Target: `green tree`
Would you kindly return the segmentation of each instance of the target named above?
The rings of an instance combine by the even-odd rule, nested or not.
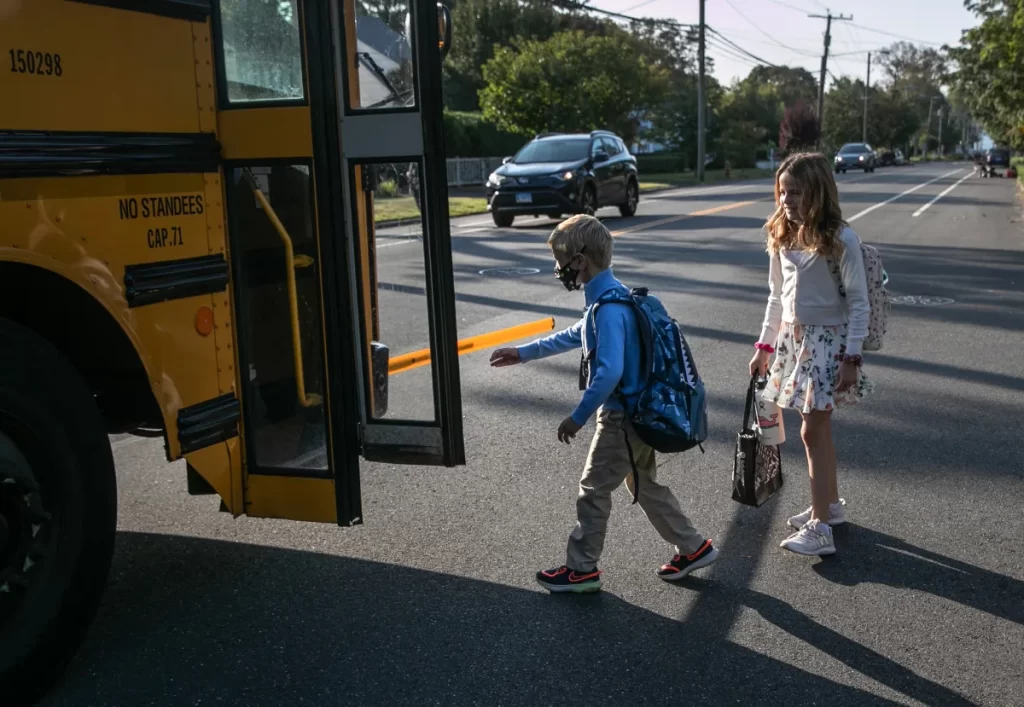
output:
[[[906,42],[898,42],[879,52],[877,62],[882,68],[882,77],[879,84],[902,110],[911,112],[918,125],[913,134],[897,144],[929,145],[928,149],[935,149],[938,124],[938,112],[940,108],[948,113],[947,100],[942,89],[948,69],[948,57],[936,48],[922,47]]]
[[[659,104],[667,85],[667,72],[634,52],[631,40],[620,33],[606,36],[589,36],[581,31],[560,32],[546,41],[524,40],[516,47],[499,48],[482,69],[486,87],[479,93],[485,119],[505,131],[526,136],[545,131],[586,131],[603,128],[615,131],[628,143],[636,136],[640,121],[648,117],[653,106]]]
[[[556,11],[550,0],[459,0],[450,4],[452,11],[453,37],[452,48],[444,64],[445,84],[445,105],[452,110],[475,111],[479,109],[479,93],[485,86],[482,68],[493,56],[496,48],[509,47],[523,40],[547,40],[560,31],[579,29],[589,34],[602,36],[611,32],[623,32],[614,23],[593,17],[578,11]]]
[[[760,146],[776,137],[787,106],[793,106],[799,102],[814,103],[817,93],[815,78],[803,68],[757,66],[743,79],[735,83],[725,96],[722,117],[729,124],[750,124],[753,128],[749,135],[750,144]]]
[[[874,147],[904,147],[909,144],[924,122],[919,116],[919,101],[898,90],[873,88],[868,93],[868,120],[867,141]],[[859,142],[863,136],[864,82],[844,77],[835,82],[826,96],[826,116],[824,142],[829,150],[836,149],[846,142]],[[953,139],[951,145],[956,144],[957,140]],[[937,123],[933,118],[933,125],[937,127]]]
[[[1024,0],[967,0],[964,5],[981,19],[979,26],[963,31],[960,45],[949,50],[949,55],[956,65],[956,70],[951,79],[959,94],[993,139],[1017,149],[1024,149]]]

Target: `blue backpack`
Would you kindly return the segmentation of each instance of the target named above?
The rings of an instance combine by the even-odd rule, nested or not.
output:
[[[708,423],[705,386],[697,371],[693,356],[676,320],[671,317],[657,298],[648,294],[647,288],[634,288],[628,293],[620,290],[607,293],[595,302],[595,307],[610,303],[629,304],[636,314],[640,332],[643,388],[634,405],[623,399],[623,407],[639,438],[659,453],[677,453],[701,446],[707,438]]]

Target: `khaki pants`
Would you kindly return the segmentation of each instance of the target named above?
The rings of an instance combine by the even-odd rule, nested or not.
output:
[[[657,483],[655,451],[638,438],[628,422],[623,429],[624,412],[601,409],[598,414],[597,426],[581,481],[577,501],[577,523],[568,540],[566,565],[580,573],[595,570],[602,552],[611,505],[611,494],[625,480],[631,495],[633,491],[632,469],[625,436],[628,432],[639,477],[638,504],[662,538],[674,546],[677,554],[693,554],[705,542],[681,510],[677,500],[669,488]]]

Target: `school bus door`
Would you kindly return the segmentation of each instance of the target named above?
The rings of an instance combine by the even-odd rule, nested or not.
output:
[[[455,465],[464,463],[452,269],[442,125],[439,9],[433,2],[409,1],[411,38],[404,37],[405,15],[390,21],[358,15],[356,0],[314,0],[267,3],[262,0],[219,0],[213,17],[218,56],[218,131],[225,158],[225,184],[234,289],[246,456],[244,483],[247,515],[353,524],[361,522],[359,458],[400,463]],[[376,255],[371,176],[384,163],[414,164],[419,171],[423,258],[425,349],[429,362],[429,382],[418,389],[430,413],[403,420],[401,410],[386,411],[389,348],[376,318]],[[367,92],[384,87],[386,94],[366,103]]]

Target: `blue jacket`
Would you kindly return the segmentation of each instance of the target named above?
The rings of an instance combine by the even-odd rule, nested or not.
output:
[[[609,290],[618,289],[628,293],[628,288],[614,277],[610,268],[598,274],[584,286],[586,308],[582,318],[570,327],[562,331],[518,348],[520,358],[523,363],[582,348],[585,358],[595,352],[590,364],[587,388],[571,417],[581,427],[601,406],[613,410],[623,410],[620,401],[612,395],[618,385],[628,401],[635,398],[643,388],[640,355],[640,335],[635,313],[627,306],[610,304],[600,306],[593,316],[593,303]]]

